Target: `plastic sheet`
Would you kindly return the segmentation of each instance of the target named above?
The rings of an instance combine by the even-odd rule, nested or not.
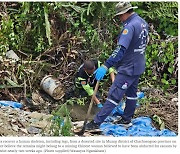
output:
[[[22,108],[23,105],[21,103],[13,101],[2,101],[4,100],[0,101],[0,105],[3,106],[9,106],[15,108]]]
[[[149,117],[139,117],[132,120],[132,126],[128,128],[126,128],[117,124],[112,124],[112,121],[116,120],[118,117],[119,116],[123,114],[124,107],[125,103],[120,101],[119,106],[118,106],[112,111],[111,115],[106,118],[104,124],[103,122],[100,126],[101,131],[102,130],[104,135],[109,136],[109,135],[116,136],[152,136],[150,137],[157,136],[178,136],[172,131],[167,129],[159,130],[152,126],[152,119]],[[143,92],[139,92],[137,93],[138,99],[140,99],[144,98],[144,94]]]
[[[109,123],[103,123],[102,125],[101,123],[100,129],[103,130],[103,134],[107,135],[108,137],[108,135],[119,136],[127,136],[127,130],[123,127],[113,124]]]
[[[109,136],[109,135],[116,136],[152,136],[177,136],[174,132],[167,129],[159,130],[155,128],[152,126],[152,122],[151,118],[147,117],[139,117],[134,119],[133,118],[132,123],[133,125],[130,127],[126,129],[126,128],[117,124],[113,124],[110,122],[105,123],[105,122],[101,124],[100,128],[103,132],[104,135]],[[106,121],[114,119],[114,118],[107,117]]]

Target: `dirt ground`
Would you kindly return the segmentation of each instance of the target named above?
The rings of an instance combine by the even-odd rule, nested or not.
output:
[[[69,106],[69,108],[71,111],[72,122],[73,121],[83,121],[86,117],[90,102],[89,104],[89,102],[87,103],[86,104],[82,106],[81,104],[81,106],[77,104],[72,105],[74,106]],[[93,107],[92,107],[90,115],[88,119],[89,119],[89,121],[93,119],[93,118],[100,109],[94,104],[93,103]]]
[[[164,122],[165,126],[165,128],[169,129],[173,131],[177,134],[178,134],[178,94],[172,94],[165,96],[165,95],[162,91],[155,89],[145,94],[147,99],[147,100],[141,107],[136,110],[136,112],[135,116],[150,116],[153,120],[153,116],[156,115]],[[155,122],[153,121],[154,126],[159,129],[159,125]],[[153,99],[148,101],[148,98],[154,98],[154,101]]]

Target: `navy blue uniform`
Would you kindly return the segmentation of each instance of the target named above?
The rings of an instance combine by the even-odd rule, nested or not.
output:
[[[117,45],[117,47],[112,54],[107,60],[104,65],[108,68],[112,66],[115,66],[117,70],[118,74],[117,74],[114,82],[110,88],[108,95],[108,97],[101,111],[95,116],[94,120],[97,124],[101,124],[105,119],[118,104],[121,100],[124,94],[126,95],[126,106],[124,110],[124,114],[122,116],[124,120],[130,121],[134,113],[136,105],[137,95],[136,95],[139,78],[141,74],[145,71],[145,50],[147,45],[148,37],[148,24],[139,16],[135,13],[134,13],[124,22],[123,23],[123,29],[119,35]]]

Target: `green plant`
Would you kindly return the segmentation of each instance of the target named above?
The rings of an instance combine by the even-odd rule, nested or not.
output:
[[[79,105],[85,105],[85,102],[87,102],[87,97],[78,98],[72,97],[72,98],[67,100],[66,103],[72,104],[77,103]]]
[[[149,106],[152,101],[152,99],[150,98],[145,97],[143,98],[138,100],[138,102],[144,110],[147,110]]]
[[[73,134],[71,128],[72,128],[72,124],[71,120],[70,113],[67,107],[67,103],[63,103],[65,104],[60,105],[58,109],[57,110],[52,112],[53,116],[52,120],[52,124],[50,128],[50,132],[54,135],[52,136],[72,136]]]
[[[165,124],[158,115],[153,115],[153,120],[157,125],[158,123],[158,125],[160,129],[161,130],[165,129]]]
[[[26,52],[27,53],[34,53],[36,56],[36,52],[41,52],[46,48],[51,46],[50,27],[49,19],[48,14],[48,8],[47,3],[43,3],[39,2],[38,3],[32,2],[21,2],[16,4],[15,3],[14,8],[7,5],[6,14],[2,16],[0,36],[1,47],[0,48],[0,52],[5,52],[10,49],[17,50],[21,50]]]
[[[140,2],[142,3],[137,2],[133,2],[132,1],[133,5],[138,5],[138,7],[137,12],[143,17],[150,23],[153,23],[154,26],[158,33],[159,33],[162,35],[170,35],[177,36],[178,34],[178,3],[176,2]]]
[[[158,39],[159,40],[154,41],[148,45],[146,52],[146,71],[143,77],[144,78],[148,78],[149,82],[150,82],[155,85],[155,83],[160,86],[165,90],[166,90],[171,87],[177,85],[177,63],[175,59],[177,58],[177,45],[178,45],[176,41],[175,42],[170,40],[165,42],[166,41],[162,40]]]

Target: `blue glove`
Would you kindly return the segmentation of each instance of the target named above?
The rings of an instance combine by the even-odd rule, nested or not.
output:
[[[95,72],[96,76],[95,74],[96,81],[97,79],[98,81],[103,79],[104,75],[106,74],[107,70],[106,66],[102,65],[102,66],[98,68]]]
[[[100,103],[98,104],[97,105],[98,108],[102,108],[104,106]]]

